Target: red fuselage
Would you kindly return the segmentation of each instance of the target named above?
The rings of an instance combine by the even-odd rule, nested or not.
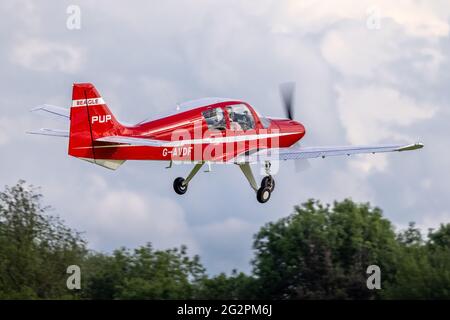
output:
[[[158,119],[131,126],[112,126],[108,123],[112,117],[102,112],[101,106],[94,105],[90,106],[91,137],[101,134],[117,135],[136,138],[163,141],[168,143],[162,146],[149,146],[93,141],[90,149],[85,142],[89,139],[83,134],[72,133],[69,154],[75,157],[116,160],[158,160],[211,161],[218,162],[229,161],[239,155],[269,148],[286,148],[300,140],[305,134],[305,127],[298,122],[287,119],[275,119],[261,118],[250,105],[243,101],[228,101],[197,107]],[[245,110],[245,115],[251,119],[251,126],[236,129],[232,120],[236,115],[229,110],[236,105]],[[81,118],[81,112],[86,112],[85,108],[80,107],[71,109],[71,121]],[[218,129],[212,129],[212,123],[222,121],[222,126]],[[211,116],[208,123],[206,117]]]

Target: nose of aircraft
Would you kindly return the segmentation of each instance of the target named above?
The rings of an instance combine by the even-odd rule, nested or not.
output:
[[[294,132],[298,133],[302,138],[306,133],[304,125],[297,121],[288,119],[273,119],[272,121],[275,123],[282,132]]]
[[[293,123],[293,129],[299,133],[303,137],[305,135],[306,131],[304,125],[301,123],[296,121],[292,121]]]

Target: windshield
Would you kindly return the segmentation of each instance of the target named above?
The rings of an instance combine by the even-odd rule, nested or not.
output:
[[[270,126],[271,122],[272,121],[268,118],[264,116],[258,111],[253,107],[253,109],[258,116],[263,127],[266,129]]]
[[[261,122],[262,125],[265,129],[269,127],[271,123],[271,120],[263,116],[260,116],[259,118]]]

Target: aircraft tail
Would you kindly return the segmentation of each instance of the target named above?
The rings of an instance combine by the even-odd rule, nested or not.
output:
[[[97,150],[95,140],[105,136],[109,136],[120,135],[123,131],[124,127],[118,122],[107,106],[102,97],[91,83],[77,83],[73,85],[72,100],[70,115],[69,149],[68,154],[111,169],[115,169],[123,163],[123,160],[108,160],[108,149],[112,150],[114,148],[104,148],[101,152]]]

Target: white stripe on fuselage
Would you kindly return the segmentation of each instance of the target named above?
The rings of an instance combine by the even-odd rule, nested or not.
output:
[[[161,145],[157,146],[147,146],[150,147],[178,147],[186,145],[195,144],[209,144],[230,143],[248,141],[262,139],[266,139],[284,136],[298,134],[297,132],[291,132],[287,133],[278,133],[262,134],[244,135],[221,137],[212,137],[200,139],[192,139],[173,141],[165,141],[161,140]],[[95,146],[94,148],[102,148],[125,147],[144,146],[146,145],[130,144],[121,144],[119,145],[115,144],[113,145]],[[75,149],[93,148],[89,146],[87,147],[78,147]]]
[[[188,144],[212,144],[227,143],[247,141],[272,138],[296,134],[298,132],[292,132],[288,133],[277,133],[263,134],[243,135],[220,137],[212,137],[199,139],[183,140],[174,141],[162,144],[162,147],[177,147],[182,146]]]

